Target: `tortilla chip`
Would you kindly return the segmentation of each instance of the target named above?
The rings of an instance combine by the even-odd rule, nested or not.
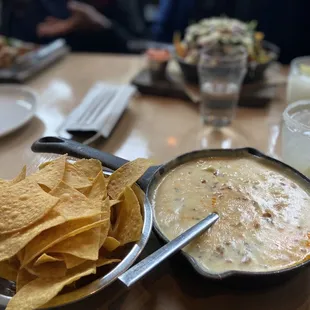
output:
[[[102,172],[102,165],[100,161],[95,159],[80,159],[82,160],[77,160],[73,165],[79,173],[83,174],[84,175],[90,180],[94,180],[99,173],[100,172]]]
[[[29,310],[38,308],[44,305],[54,297],[66,286],[82,277],[96,272],[96,268],[94,263],[87,262],[75,268],[71,269],[65,277],[59,278],[46,278],[44,279],[38,278],[32,281],[20,289],[16,294],[10,301],[6,309],[9,310]]]
[[[102,246],[103,246],[103,248],[110,252],[114,251],[114,250],[120,246],[120,242],[114,238],[110,236],[108,236],[105,240]]]
[[[92,184],[91,183],[88,179],[88,178],[84,173],[79,171],[75,168],[73,164],[66,162],[64,177],[63,181],[70,186],[76,189],[91,187]]]
[[[50,195],[43,191],[37,183],[28,179],[26,179],[18,183],[9,187],[4,190],[0,191],[0,210],[1,214],[0,219],[0,234],[10,233],[24,229],[40,219],[46,214],[55,206],[59,199]]]
[[[141,177],[152,164],[151,160],[140,158],[135,160],[127,163],[118,169],[109,177],[109,181],[107,189],[108,189],[108,195],[113,199],[119,199],[124,192],[126,187],[131,186]]]
[[[86,260],[75,256],[73,255],[67,254],[63,254],[63,258],[66,265],[67,269],[70,269],[75,267],[85,262]]]
[[[120,204],[119,211],[117,215],[117,219],[114,227],[112,233],[112,237],[116,238],[122,246],[123,245],[130,242],[138,241],[140,238],[143,225],[143,221],[139,202],[134,192],[130,187],[126,187],[124,194],[124,200]]]
[[[24,166],[18,176],[13,179],[9,181],[2,179],[0,179],[0,185],[1,187],[10,186],[15,184],[25,179],[26,175],[26,166]]]
[[[31,274],[41,278],[57,278],[65,276],[66,274],[67,269],[65,264],[64,261],[57,261],[53,262],[48,262],[43,264],[37,265],[39,266],[29,265],[25,266],[25,269]]]
[[[18,268],[13,264],[12,264],[7,260],[0,262],[0,277],[6,279],[10,281],[16,281],[17,276],[18,272]]]
[[[99,258],[97,262],[96,263],[96,267],[102,267],[102,266],[114,263],[118,263],[122,260],[120,259],[115,259],[103,258]]]
[[[101,210],[102,211],[101,216],[101,220],[106,220],[105,225],[102,225],[101,228],[100,235],[99,248],[102,246],[108,234],[110,227],[110,205],[109,198],[107,198],[103,201],[101,201],[102,205]]]
[[[139,202],[140,206],[143,206],[144,204],[145,193],[143,191],[137,184],[133,184],[131,187],[131,188],[134,192]]]
[[[114,230],[112,229],[115,228],[115,224],[117,219],[117,215],[119,211],[119,203],[122,201],[120,200],[110,200],[110,224],[111,222],[110,228],[110,232]]]
[[[26,168],[12,181],[0,181],[0,211],[5,210],[7,205],[1,203],[2,196],[12,210],[26,209],[23,205],[24,197],[16,208],[10,206],[11,201],[7,197],[12,188],[17,197],[16,189],[27,189],[27,193],[33,197],[33,204],[29,204],[26,215],[20,229],[1,234],[0,225],[0,274],[11,280],[16,280],[17,292],[8,305],[7,309],[26,310],[53,305],[65,302],[68,295],[64,294],[53,298],[67,285],[74,285],[76,280],[91,273],[95,273],[96,267],[120,262],[115,250],[122,245],[139,239],[142,227],[142,219],[139,202],[134,192],[130,187],[151,163],[147,160],[139,159],[117,170],[110,178],[106,178],[102,171],[101,163],[96,160],[79,160],[72,164],[66,162],[66,156],[62,156],[53,161],[41,165],[39,171],[30,177],[26,177]],[[52,198],[56,203],[50,208],[44,197]],[[13,221],[4,221],[0,216],[0,223],[12,225]],[[46,214],[39,215],[43,208],[47,209]],[[111,229],[111,219],[114,215],[115,220]],[[68,294],[74,294],[79,294],[77,290]],[[34,217],[39,217],[36,221],[32,222]],[[15,182],[8,186],[8,182]]]
[[[20,267],[20,262],[17,256],[17,255],[14,256],[8,259],[8,261],[15,269],[19,269]]]
[[[39,170],[41,170],[51,163],[53,161],[45,161],[47,162],[43,162],[43,163],[39,165]]]
[[[95,227],[98,227],[106,222],[98,219],[100,216],[99,216],[69,221],[45,231],[40,234],[26,245],[24,258],[22,263],[22,267],[30,263],[33,259],[53,246],[58,243],[69,238],[78,234],[86,231]]]
[[[44,186],[51,190],[53,188],[63,179],[65,170],[65,166],[67,157],[67,155],[63,155],[54,160],[49,162],[49,164],[45,166],[40,170],[33,174],[27,177],[27,179],[33,180],[39,184]]]
[[[51,262],[62,261],[63,259],[62,257],[55,255],[49,255],[45,253],[44,253],[35,261],[34,265],[35,267],[45,263]]]
[[[59,201],[54,209],[58,212],[67,220],[72,220],[80,218],[84,218],[99,214],[101,211],[101,202],[96,200],[90,200],[82,194],[77,190],[71,187],[67,184],[61,181],[50,193],[51,196],[59,197]]]
[[[30,273],[25,269],[23,268],[18,271],[16,282],[16,292],[17,292],[24,286],[30,282],[37,278],[36,276]]]
[[[20,250],[16,255],[17,258],[19,262],[20,265],[24,257],[24,248]]]
[[[48,253],[63,253],[70,254],[83,259],[88,260],[97,260],[98,258],[99,247],[100,235],[101,227],[95,227],[65,240],[56,244],[48,249]]]
[[[28,243],[43,231],[60,224],[64,223],[65,219],[52,209],[47,215],[37,222],[26,229],[22,230],[22,231],[11,234],[4,235],[0,235],[0,261],[5,260],[15,255],[25,247],[27,243]]]
[[[107,196],[107,190],[106,186],[107,186],[105,178],[101,170],[96,177],[93,182],[93,184],[88,195],[86,196],[90,199],[105,199]]]
[[[25,179],[26,177],[26,166],[23,166],[23,167],[19,175],[10,181],[11,185],[16,184],[21,181]]]

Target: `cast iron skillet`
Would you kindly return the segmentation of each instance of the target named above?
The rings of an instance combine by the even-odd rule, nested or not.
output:
[[[268,163],[276,168],[294,175],[302,183],[306,186],[310,186],[310,180],[295,169],[275,159],[271,158],[252,148],[243,148],[241,149],[201,150],[188,153],[182,155],[163,165],[150,167],[137,183],[146,194],[144,203],[152,208],[151,203],[152,197],[155,189],[166,173],[178,166],[193,159],[213,157],[238,157],[245,156],[264,159]],[[73,141],[55,137],[44,137],[35,142],[31,147],[34,152],[48,153],[65,154],[79,158],[94,158],[100,160],[104,166],[114,170],[125,164],[127,160],[100,151]],[[249,283],[254,281],[261,283],[269,283],[277,282],[295,274],[303,268],[309,265],[310,260],[298,264],[289,268],[274,271],[258,272],[237,271],[233,270],[220,273],[211,273],[207,271],[194,259],[184,252],[182,252],[193,267],[200,275],[209,279],[222,280],[230,280],[234,282],[245,281]],[[154,228],[156,232],[165,242],[169,241],[165,236],[159,227],[156,221],[156,217],[154,214]]]

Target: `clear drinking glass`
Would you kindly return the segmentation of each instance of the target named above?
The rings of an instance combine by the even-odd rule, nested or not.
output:
[[[291,104],[286,108],[283,114],[282,137],[282,157],[285,162],[295,168],[308,177],[310,177],[310,100],[302,100]]]
[[[231,123],[234,117],[238,103],[241,86],[247,70],[247,50],[243,47],[222,48],[215,47],[202,51],[198,68],[201,97],[201,104],[200,108],[202,121],[204,126],[204,132],[201,136],[201,147],[215,148],[236,147],[242,146],[243,137],[232,129],[228,127]]]
[[[289,76],[288,75],[287,96],[287,103],[290,104],[299,100],[305,100],[310,99],[310,59],[309,55],[304,57],[300,57],[296,58],[291,62]]]

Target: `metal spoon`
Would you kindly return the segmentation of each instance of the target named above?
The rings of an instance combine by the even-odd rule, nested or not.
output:
[[[192,227],[187,230],[179,236],[168,243],[147,257],[131,268],[118,278],[124,284],[129,287],[138,281],[150,271],[158,265],[167,258],[185,246],[196,237],[209,228],[217,221],[219,217],[217,213],[211,213],[209,216],[202,220]]]

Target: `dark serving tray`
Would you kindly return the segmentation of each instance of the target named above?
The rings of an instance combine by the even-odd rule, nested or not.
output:
[[[180,99],[182,100],[191,101],[189,97],[180,83],[174,83],[173,80],[163,76],[160,78],[154,78],[149,70],[145,68],[136,75],[131,82],[134,86],[135,85],[140,93],[150,95],[167,97]],[[261,81],[253,83],[244,84],[241,91],[239,102],[239,106],[250,107],[265,107],[272,101],[275,96],[277,86],[284,82],[272,83],[266,79]]]

